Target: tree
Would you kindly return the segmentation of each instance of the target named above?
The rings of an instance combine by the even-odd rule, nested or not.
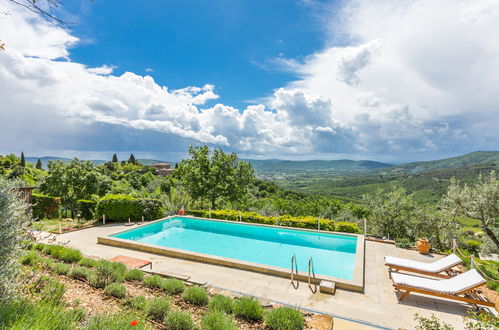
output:
[[[13,189],[19,184],[13,181],[9,181],[4,178],[0,177],[0,240],[2,243],[0,247],[0,303],[15,297],[17,293],[19,283],[16,279],[22,269],[18,262],[22,246],[22,242],[27,239],[27,233],[26,228],[29,223],[30,218],[26,211],[28,206],[16,194]]]
[[[23,152],[21,152],[20,162],[20,166],[23,167],[25,167],[26,166],[25,157]]]
[[[208,199],[213,209],[215,209],[218,198],[224,198],[230,202],[236,202],[242,199],[248,193],[250,185],[255,178],[252,166],[247,162],[239,161],[238,157],[236,153],[225,154],[221,149],[215,149],[211,154],[208,146],[197,147],[189,146],[189,159],[182,160],[177,169],[174,170],[175,176],[180,179],[188,192],[195,199]]]
[[[137,162],[135,156],[132,154],[134,153],[132,153],[129,158],[128,161],[128,163],[132,164],[136,164]]]
[[[499,250],[499,237],[497,233],[497,223],[499,220],[499,181],[496,177],[496,173],[492,171],[487,178],[480,175],[474,184],[461,186],[460,182],[456,178],[451,179],[451,184],[441,201],[442,207],[452,212],[452,214],[465,216],[474,219],[480,220],[482,228]]]
[[[114,155],[113,153],[112,159],[113,164],[114,163],[118,163],[118,158],[116,153]]]
[[[96,195],[103,196],[111,187],[111,180],[97,171],[93,163],[89,161],[81,161],[75,158],[68,164],[58,161],[50,161],[48,165],[48,174],[44,181],[40,186],[40,190],[44,193],[52,196],[61,197],[61,204],[71,210],[73,216],[78,206],[77,201],[81,199],[91,199],[92,195]]]
[[[41,159],[38,159],[36,164],[35,168],[41,170],[42,168],[42,163]]]

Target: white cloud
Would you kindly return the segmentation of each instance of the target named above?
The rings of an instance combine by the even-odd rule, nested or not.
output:
[[[155,71],[151,68],[146,68],[145,71],[149,73],[153,73],[151,72]]]
[[[493,37],[499,33],[499,3],[492,1],[438,0],[397,0],[363,1],[348,2],[335,26],[334,34],[340,29],[350,45],[330,47],[307,57],[304,62],[280,57],[274,61],[302,78],[274,91],[260,103],[241,110],[221,103],[209,107],[209,102],[219,98],[214,85],[190,86],[175,90],[157,84],[152,76],[126,72],[119,76],[113,75],[113,65],[90,68],[70,60],[69,52],[79,41],[69,33],[34,16],[29,12],[11,9],[12,15],[0,20],[1,40],[6,43],[6,51],[0,52],[0,148],[15,144],[49,150],[55,146],[69,150],[85,148],[73,141],[84,136],[88,145],[102,150],[101,143],[111,148],[127,144],[134,148],[166,145],[179,148],[187,143],[206,143],[224,146],[250,154],[309,155],[338,153],[347,154],[361,153],[373,155],[459,152],[482,148],[498,148],[499,68],[499,39]]]

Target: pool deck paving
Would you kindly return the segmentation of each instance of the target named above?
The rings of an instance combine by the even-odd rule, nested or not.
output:
[[[430,262],[441,256],[421,255],[415,251],[398,248],[391,244],[368,241],[365,242],[365,278],[364,293],[337,289],[335,295],[324,294],[319,292],[313,293],[306,283],[301,282],[296,290],[288,279],[248,271],[153,254],[122,248],[97,244],[97,237],[112,234],[132,228],[123,224],[111,224],[67,233],[57,236],[57,242],[70,242],[66,245],[79,249],[85,256],[109,259],[121,255],[152,261],[152,271],[190,280],[189,281],[242,294],[249,294],[262,299],[335,315],[335,329],[371,329],[371,325],[395,329],[412,329],[416,326],[413,316],[417,313],[428,318],[433,314],[441,320],[459,329],[463,329],[463,315],[466,315],[469,305],[444,299],[440,299],[414,294],[399,302],[388,275],[388,269],[384,264],[384,256],[388,255],[422,261]],[[352,323],[347,320],[356,320],[362,323]]]

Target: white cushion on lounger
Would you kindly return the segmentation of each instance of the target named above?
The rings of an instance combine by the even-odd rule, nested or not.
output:
[[[438,280],[404,274],[392,273],[392,279],[395,284],[437,292],[448,293],[453,294],[464,291],[473,287],[477,286],[486,282],[482,276],[474,269],[471,269],[464,273],[448,279]]]
[[[412,260],[394,257],[386,256],[385,259],[386,264],[391,265],[423,271],[428,272],[435,273],[439,273],[461,263],[461,259],[455,254],[450,255],[436,261],[430,263],[414,261]]]

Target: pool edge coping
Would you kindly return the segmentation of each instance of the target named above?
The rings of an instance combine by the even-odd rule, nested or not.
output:
[[[107,245],[150,253],[195,261],[246,270],[271,275],[287,278],[290,278],[290,270],[284,268],[229,258],[169,247],[164,247],[156,245],[118,238],[112,236],[130,231],[138,228],[135,227],[103,237],[97,237],[97,243]],[[256,226],[261,226],[310,232],[318,232],[328,234],[334,234],[357,237],[356,248],[356,254],[353,272],[351,280],[319,274],[314,278],[312,278],[312,283],[319,284],[321,280],[325,280],[335,282],[337,288],[360,292],[364,292],[364,268],[365,236],[360,234],[346,233],[292,227],[250,223],[242,222],[241,224]],[[152,221],[143,225],[149,225],[175,217],[186,218],[229,223],[240,223],[236,221],[203,218],[188,216],[179,216],[175,215]],[[299,271],[295,278],[304,282],[308,280],[308,273]]]

